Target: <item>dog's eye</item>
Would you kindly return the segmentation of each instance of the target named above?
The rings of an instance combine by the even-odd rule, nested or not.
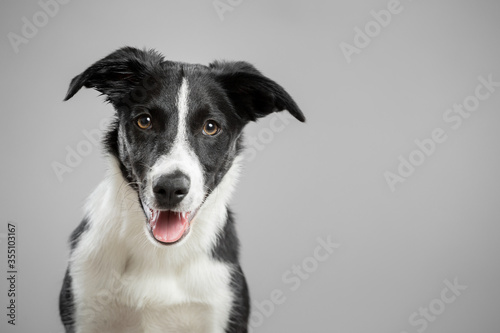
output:
[[[147,115],[142,115],[137,118],[136,119],[136,123],[139,128],[143,129],[147,129],[151,127],[152,123],[152,121],[151,116]]]
[[[206,135],[213,136],[219,133],[220,129],[220,126],[213,120],[207,120],[204,125],[203,128],[203,133]]]

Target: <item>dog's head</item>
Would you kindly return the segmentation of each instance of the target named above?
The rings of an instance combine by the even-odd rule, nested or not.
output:
[[[191,221],[213,189],[217,187],[241,150],[241,133],[247,123],[274,112],[286,110],[299,120],[304,121],[304,116],[289,94],[279,85],[263,75],[251,65],[245,62],[215,62],[207,66],[166,61],[156,51],[145,51],[127,47],[116,51],[95,63],[71,81],[65,100],[71,98],[81,87],[94,88],[103,94],[116,110],[116,118],[104,141],[107,150],[119,160],[122,173],[132,187],[136,190],[145,213],[147,226],[155,241],[164,244],[176,243],[188,234]]]

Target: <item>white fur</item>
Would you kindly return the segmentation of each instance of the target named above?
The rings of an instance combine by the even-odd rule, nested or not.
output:
[[[135,333],[198,332],[222,333],[227,325],[234,296],[230,287],[231,266],[213,259],[210,252],[217,241],[217,236],[224,226],[227,216],[227,203],[233,191],[239,172],[241,158],[237,158],[221,182],[205,201],[192,221],[189,236],[179,243],[169,246],[162,246],[152,239],[147,227],[144,212],[135,190],[131,188],[123,178],[116,158],[108,156],[109,168],[107,176],[90,197],[85,209],[88,221],[88,228],[82,235],[71,256],[70,265],[76,309],[76,333],[127,332]],[[203,188],[199,188],[196,182],[204,180],[200,176],[201,168],[185,138],[185,119],[187,107],[188,84],[184,81],[179,92],[178,102],[180,119],[176,141],[172,154],[153,167],[153,174],[176,168],[188,173],[192,180],[193,194],[190,205],[194,207],[201,202],[198,193],[204,194]]]

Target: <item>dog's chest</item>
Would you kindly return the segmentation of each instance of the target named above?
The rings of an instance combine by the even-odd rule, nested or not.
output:
[[[93,309],[95,314],[91,324],[97,331],[116,332],[223,332],[228,319],[231,307],[233,296],[230,286],[231,270],[230,266],[207,257],[203,256],[180,266],[159,265],[152,267],[145,267],[143,262],[132,261],[127,263],[125,271],[119,275],[114,271],[98,274],[99,270],[90,275],[76,276],[76,285],[82,288],[78,294],[85,295],[79,312],[84,314]]]
[[[127,267],[122,279],[124,287],[124,293],[122,296],[136,304],[141,303],[146,301],[156,305],[163,305],[167,306],[193,302],[210,303],[213,299],[214,295],[221,293],[221,291],[229,291],[231,268],[226,264],[204,256],[188,262],[183,265],[175,267],[167,265],[147,268],[141,263]]]

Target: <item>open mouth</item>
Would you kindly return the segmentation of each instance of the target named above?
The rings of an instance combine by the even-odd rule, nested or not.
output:
[[[190,227],[190,223],[194,215],[192,212],[177,212],[169,210],[156,210],[150,209],[151,213],[148,222],[148,228],[155,239],[159,242],[165,244],[173,244],[179,241],[189,233]]]

